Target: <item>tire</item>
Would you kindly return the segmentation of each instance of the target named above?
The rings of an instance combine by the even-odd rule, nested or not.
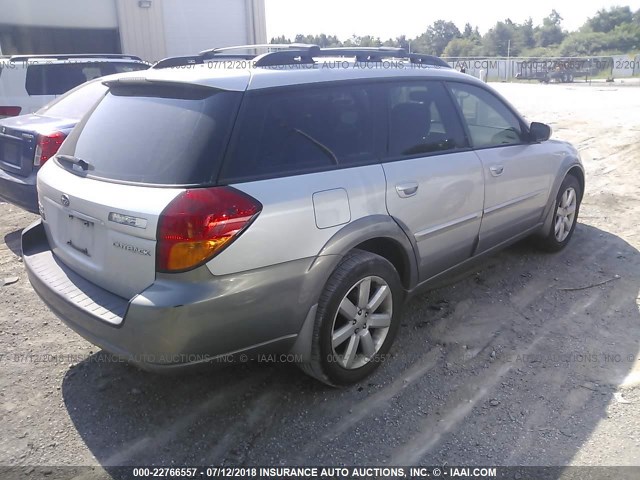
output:
[[[312,340],[311,362],[300,366],[304,372],[331,386],[344,386],[357,383],[371,374],[385,359],[395,337],[400,321],[404,293],[399,276],[393,265],[382,257],[366,251],[353,250],[344,257],[327,282],[319,300]]]
[[[557,252],[563,249],[569,242],[575,230],[577,222],[582,195],[580,184],[574,176],[568,175],[564,180],[560,188],[554,205],[553,214],[553,219],[549,233],[539,242],[539,246],[544,250],[550,252]]]

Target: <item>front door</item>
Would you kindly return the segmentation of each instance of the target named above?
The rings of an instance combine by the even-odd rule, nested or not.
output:
[[[479,231],[484,199],[484,183],[482,165],[476,154],[469,149],[453,103],[441,82],[420,80],[399,82],[385,85],[388,122],[388,141],[383,166],[387,182],[386,200],[389,213],[414,237],[418,249],[421,280],[425,280],[470,257]]]
[[[449,86],[463,116],[471,143],[482,165],[485,182],[485,199],[477,253],[484,251],[523,232],[539,223],[547,201],[552,178],[553,167],[545,146],[527,141],[527,134],[518,118],[502,100],[486,89],[464,83],[450,82]]]

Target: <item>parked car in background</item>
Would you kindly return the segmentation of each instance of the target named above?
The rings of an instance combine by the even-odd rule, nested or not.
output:
[[[54,99],[81,84],[99,77],[114,74],[148,69],[149,65],[138,57],[129,55],[95,54],[53,55],[16,55],[8,57],[0,57],[0,118],[15,116],[33,113]]]
[[[60,318],[89,341],[146,369],[170,370],[236,355],[291,354],[307,373],[333,386],[361,381],[385,360],[401,322],[403,302],[449,273],[525,237],[535,235],[540,246],[554,252],[567,246],[575,229],[584,186],[584,172],[577,150],[568,143],[549,139],[552,130],[546,124],[526,122],[508,102],[479,79],[452,70],[442,59],[393,49],[321,49],[316,46],[290,45],[250,60],[251,69],[210,68],[209,60],[230,57],[227,48],[160,62],[153,69],[107,83],[109,91],[71,133],[60,150],[37,175],[41,219],[22,233],[23,260],[34,289]],[[352,68],[313,68],[332,60]]]
[[[0,120],[0,199],[7,201],[34,213],[38,213],[38,206],[36,188],[36,176],[40,167],[55,154],[66,137],[83,115],[89,111],[108,90],[100,78],[79,86],[34,113]]]

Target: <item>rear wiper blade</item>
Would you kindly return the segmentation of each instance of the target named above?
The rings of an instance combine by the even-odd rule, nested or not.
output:
[[[323,151],[332,161],[335,165],[339,164],[337,157],[333,151],[328,147],[310,135],[303,131],[296,128],[291,129],[296,133],[302,136],[311,142]]]
[[[71,164],[71,168],[74,169],[74,166],[78,166],[84,171],[92,170],[93,166],[84,160],[74,156],[61,154],[56,156],[57,159],[62,162]]]

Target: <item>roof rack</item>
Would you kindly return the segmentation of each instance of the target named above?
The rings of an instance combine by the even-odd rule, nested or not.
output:
[[[301,63],[300,61],[296,62],[294,57],[304,56],[305,63],[314,63],[311,57],[319,54],[321,48],[316,45],[300,44],[265,44],[243,45],[210,49],[201,51],[199,54],[187,56],[169,57],[159,61],[153,65],[152,69],[158,69],[202,64],[206,61],[214,60],[227,60],[231,59],[252,60],[256,61],[256,66],[269,66]],[[262,57],[267,55],[271,56],[270,60],[266,61],[262,64],[258,65],[257,61]],[[246,53],[232,53],[235,51],[243,51],[256,50],[254,54]],[[272,50],[262,54],[257,52],[259,50]],[[289,51],[295,54],[290,56]]]
[[[33,59],[61,59],[84,58],[98,58],[121,59],[127,59],[131,60],[142,61],[140,57],[132,55],[122,54],[36,54],[32,55],[24,54],[14,55],[10,56],[10,61],[23,61]]]
[[[322,56],[356,57],[357,62],[374,62],[381,61],[385,58],[402,58],[406,57],[406,52],[403,48],[385,47],[362,47],[358,48],[344,47],[337,47],[333,48],[325,48],[321,49]]]
[[[207,60],[241,59],[252,60],[255,67],[263,67],[311,64],[317,63],[314,58],[323,57],[355,57],[357,62],[380,62],[384,59],[390,58],[407,59],[413,64],[451,68],[447,62],[436,56],[412,53],[407,53],[404,48],[384,47],[348,47],[322,48],[317,45],[307,44],[258,44],[227,47],[205,50],[196,55],[179,57],[170,57],[157,62],[152,68],[157,69],[190,65],[202,64]],[[259,49],[273,50],[260,54],[234,54],[229,52],[240,50],[261,50]]]
[[[219,54],[225,52],[237,50],[254,50],[261,49],[274,50],[272,49],[287,50],[291,49],[304,50],[319,49],[318,45],[298,43],[292,43],[290,44],[260,44],[244,45],[224,47],[205,50],[200,52],[200,55],[211,54]]]

